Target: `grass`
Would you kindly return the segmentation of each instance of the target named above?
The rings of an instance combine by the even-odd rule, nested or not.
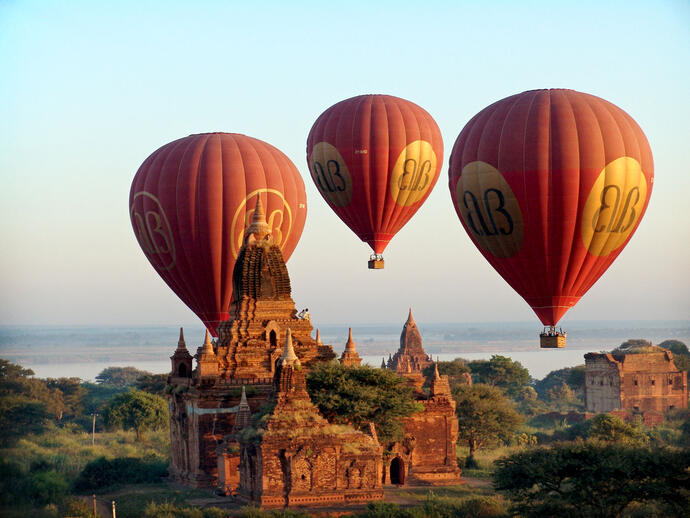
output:
[[[4,460],[15,462],[25,472],[29,471],[32,464],[43,462],[63,474],[70,482],[79,474],[86,464],[100,457],[111,459],[117,457],[159,458],[168,459],[170,454],[168,429],[148,433],[143,441],[137,442],[134,431],[96,432],[94,447],[91,443],[91,434],[69,426],[63,427],[53,426],[41,435],[28,435],[18,441],[15,446],[2,450]]]

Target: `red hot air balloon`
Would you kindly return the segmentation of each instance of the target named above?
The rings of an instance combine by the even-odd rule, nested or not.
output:
[[[443,144],[439,128],[431,116],[419,106],[403,99],[386,95],[362,95],[339,102],[322,113],[311,129],[307,143],[307,158],[312,178],[321,194],[333,210],[358,237],[370,245],[375,255],[369,263],[369,268],[383,268],[382,253],[391,239],[416,212],[426,199],[437,181],[443,161]]]
[[[150,262],[168,285],[201,320],[215,337],[218,323],[227,319],[232,296],[232,272],[246,230],[260,196],[275,241],[280,247],[286,260],[290,257],[300,238],[306,218],[306,195],[303,181],[294,164],[280,151],[267,143],[244,135],[227,133],[208,133],[188,136],[164,145],[148,157],[140,167],[132,183],[129,201],[131,220],[137,240]]]
[[[549,330],[542,334],[542,346],[564,346],[564,335],[558,339],[554,327],[567,310],[575,305],[617,257],[634,233],[648,205],[654,180],[652,154],[645,135],[633,119],[621,109],[598,97],[570,90],[534,90],[511,96],[488,106],[468,122],[456,140],[450,159],[449,186],[457,214],[473,242],[492,266],[528,303]]]

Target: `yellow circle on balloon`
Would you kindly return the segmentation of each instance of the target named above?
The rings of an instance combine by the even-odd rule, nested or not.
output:
[[[504,258],[513,256],[520,250],[524,235],[524,226],[522,214],[519,204],[509,184],[498,169],[483,161],[474,161],[465,165],[456,186],[455,193],[455,202],[468,231],[474,238],[479,247],[497,257]]]
[[[321,194],[331,206],[343,207],[349,204],[352,197],[353,187],[350,173],[344,160],[337,148],[328,142],[323,141],[316,144],[313,148],[309,158],[310,173]]]
[[[393,168],[390,183],[390,195],[399,206],[409,206],[421,200],[433,185],[437,170],[437,157],[430,143],[423,140],[417,140],[407,145],[399,155]]]
[[[606,256],[623,245],[638,224],[647,196],[647,181],[638,161],[629,157],[621,157],[607,164],[598,176],[589,194],[583,211],[581,225],[581,236],[584,245],[591,254],[599,256]]]

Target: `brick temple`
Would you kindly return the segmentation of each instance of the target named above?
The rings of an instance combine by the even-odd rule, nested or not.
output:
[[[208,334],[194,356],[189,353],[182,331],[172,359],[172,370],[168,380],[171,424],[171,478],[192,487],[218,488],[220,492],[263,507],[338,505],[382,499],[382,483],[452,484],[461,482],[455,455],[458,425],[447,379],[435,374],[427,381],[421,372],[432,363],[422,348],[421,337],[410,312],[402,332],[399,351],[387,366],[407,378],[424,410],[404,419],[405,438],[402,442],[384,446],[379,444],[373,424],[367,434],[349,427],[329,424],[310,400],[303,379],[311,365],[336,359],[332,346],[322,344],[318,330],[312,339],[313,326],[308,318],[299,318],[293,301],[289,276],[280,249],[273,240],[259,199],[233,271],[233,302],[229,310],[230,318],[218,326],[218,338],[214,342]],[[339,362],[352,367],[362,364],[351,331]],[[259,425],[250,426],[252,416],[259,417]]]
[[[651,344],[647,346],[638,346],[625,350],[617,349],[610,353],[589,353],[585,355],[585,404],[586,412],[598,413],[607,412],[619,413],[623,418],[633,414],[640,414],[648,424],[654,424],[662,418],[664,412],[676,408],[687,408],[687,373],[678,369],[674,364],[673,355],[669,350]]]

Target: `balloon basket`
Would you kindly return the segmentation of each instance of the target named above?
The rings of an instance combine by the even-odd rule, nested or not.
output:
[[[546,349],[565,348],[566,344],[566,333],[540,333],[540,347]]]
[[[370,259],[368,262],[368,268],[371,269],[383,269],[384,267],[384,260],[382,259]]]

